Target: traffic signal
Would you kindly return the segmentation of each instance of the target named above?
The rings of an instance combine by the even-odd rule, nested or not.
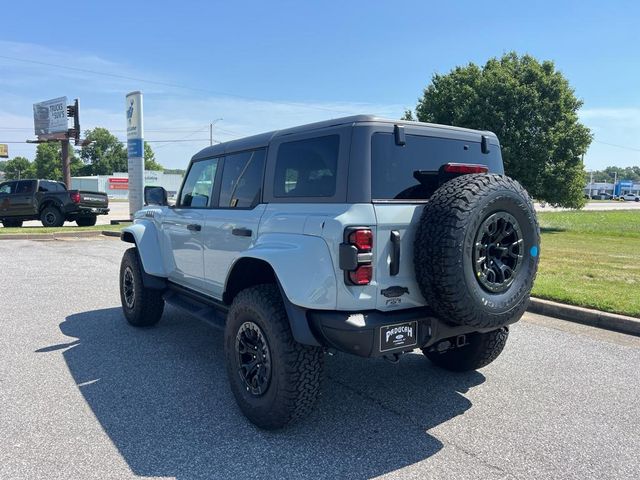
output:
[[[76,146],[80,144],[80,133],[79,110],[79,99],[74,99],[74,105],[67,105],[67,116],[73,118],[73,128],[69,130],[68,134],[69,138],[73,137]]]

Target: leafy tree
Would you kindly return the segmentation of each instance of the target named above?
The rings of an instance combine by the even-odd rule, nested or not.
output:
[[[617,177],[617,180],[630,180],[636,182],[640,182],[640,166],[635,166],[623,168],[614,166],[610,166],[601,171],[593,171],[592,173],[594,182],[607,182],[612,183]],[[591,178],[591,174],[587,174],[587,181]]]
[[[87,175],[110,175],[115,172],[124,172],[128,171],[127,153],[125,145],[114,135],[109,132],[106,128],[97,127],[92,130],[86,130],[85,138],[92,142],[82,147],[80,155],[86,166],[82,172]]]
[[[8,161],[0,160],[0,171],[4,172],[6,167],[6,165]]]
[[[25,178],[29,178],[34,176],[34,169],[32,163],[25,157],[18,156],[6,162],[4,166],[5,177],[7,180]]]
[[[155,155],[150,145],[146,142],[144,142],[144,160],[145,170],[159,171],[163,171],[165,169],[162,165],[155,161]]]
[[[36,156],[32,165],[32,176],[41,179],[48,179],[60,181],[64,180],[62,168],[61,146],[60,142],[49,142],[47,143],[38,144],[36,151]],[[83,164],[71,147],[69,151],[70,171],[72,176],[76,176],[82,173]]]
[[[579,122],[577,113],[582,104],[565,78],[550,60],[541,62],[528,55],[520,56],[512,52],[497,58],[492,58],[482,67],[471,63],[443,75],[435,74],[416,107],[417,118],[421,121],[453,125],[496,132],[500,140],[506,173],[521,182],[535,198],[566,207],[576,208],[583,207],[584,169],[581,157],[586,151],[592,139],[589,129]]]
[[[409,109],[405,109],[403,116],[402,115],[401,120],[411,121],[415,121],[416,120],[414,116],[412,111]]]

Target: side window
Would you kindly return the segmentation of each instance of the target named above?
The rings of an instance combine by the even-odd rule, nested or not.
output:
[[[57,188],[57,183],[53,182],[45,181],[41,181],[39,184],[38,191],[41,192],[53,192],[58,191]]]
[[[223,169],[220,196],[219,206],[226,208],[251,208],[257,205],[260,201],[262,186],[262,182],[266,152],[264,149],[226,155]]]
[[[10,194],[15,193],[15,186],[16,182],[8,182],[0,184],[0,194]]]
[[[22,180],[24,181],[19,181],[17,182],[16,193],[21,194],[30,194],[34,192],[35,186],[35,182],[31,180]]]
[[[209,205],[218,164],[218,158],[193,162],[182,188],[179,204],[180,207],[203,208]]]
[[[339,135],[330,135],[328,136],[320,137],[285,143],[280,145],[277,155],[274,182],[274,196],[279,197],[330,197],[336,194],[336,174],[340,140]]]

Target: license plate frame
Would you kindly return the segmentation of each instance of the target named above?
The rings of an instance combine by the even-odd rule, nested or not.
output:
[[[379,328],[379,350],[381,353],[393,350],[417,346],[418,332],[418,321],[410,321],[389,325],[384,325]]]

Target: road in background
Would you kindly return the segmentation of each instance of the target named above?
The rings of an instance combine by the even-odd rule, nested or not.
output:
[[[583,209],[587,211],[597,211],[620,210],[635,210],[640,211],[640,202],[630,201],[594,201],[588,203]],[[539,203],[535,203],[536,211],[542,211],[546,212],[551,211],[564,211],[570,209],[559,208],[555,208],[548,205],[541,207]]]
[[[267,432],[256,429],[240,413],[229,390],[223,359],[222,332],[169,308],[156,328],[136,329],[126,323],[121,312],[117,282],[120,259],[128,244],[113,240],[21,241],[0,241],[2,334],[0,345],[0,478],[14,479],[227,478],[408,478],[487,479],[510,478],[635,479],[640,468],[640,402],[640,339],[533,315],[513,326],[505,351],[494,363],[478,372],[455,374],[436,369],[418,352],[403,356],[398,365],[341,354],[328,358],[322,397],[314,413],[285,431]]]

